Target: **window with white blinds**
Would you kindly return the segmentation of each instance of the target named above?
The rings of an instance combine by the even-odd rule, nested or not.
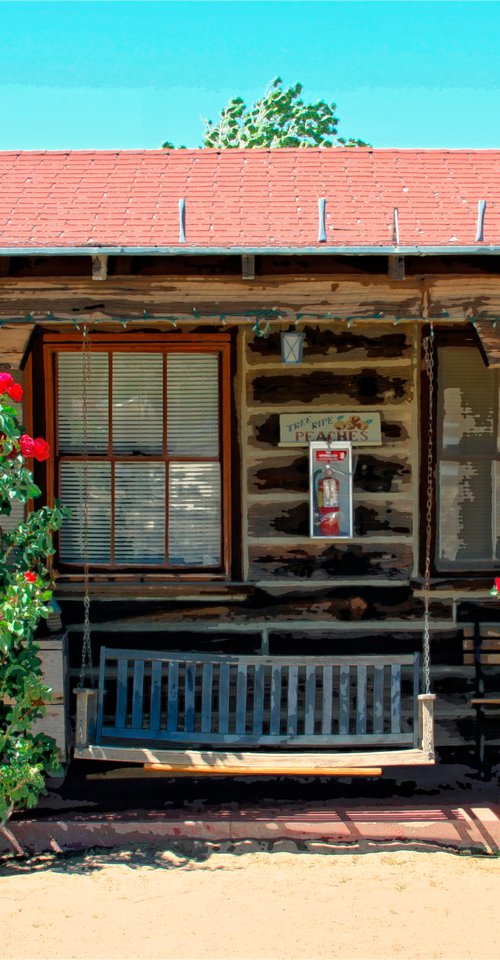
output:
[[[58,452],[58,498],[71,508],[71,518],[64,523],[60,538],[60,562],[82,566],[86,553],[90,566],[218,569],[224,558],[223,457],[221,350],[215,346],[198,351],[165,347],[128,352],[100,347],[90,353],[90,381],[85,405],[83,394],[83,361],[81,353],[61,350],[56,357],[56,444]]]
[[[445,345],[439,348],[438,355],[437,517],[438,525],[436,565],[441,570],[492,569],[500,557],[500,494],[499,378],[496,370],[485,367],[479,352],[475,347]]]

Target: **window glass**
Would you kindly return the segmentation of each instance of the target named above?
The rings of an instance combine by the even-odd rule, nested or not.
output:
[[[498,432],[498,377],[496,371],[486,368],[476,347],[441,346],[438,355],[438,468],[437,511],[438,529],[436,563],[439,569],[471,570],[492,567],[499,549],[497,436]]]

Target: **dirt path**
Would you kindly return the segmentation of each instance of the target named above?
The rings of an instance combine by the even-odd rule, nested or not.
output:
[[[421,960],[500,960],[500,859],[459,856],[443,852],[407,852],[333,853],[325,846],[323,853],[274,851],[264,852],[253,842],[236,845],[235,851],[193,855],[191,851],[89,853],[71,858],[39,857],[26,864],[9,863],[0,869],[0,920],[2,960],[70,960],[218,960],[348,958]]]

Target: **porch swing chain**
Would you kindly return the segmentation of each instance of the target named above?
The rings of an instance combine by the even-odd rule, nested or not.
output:
[[[82,330],[82,435],[83,457],[83,493],[82,516],[82,543],[84,582],[84,594],[83,598],[84,614],[81,667],[78,688],[84,688],[86,677],[90,680],[91,688],[95,686],[93,667],[91,643],[89,576],[89,488],[88,465],[88,395],[90,380],[90,344],[87,325],[84,323]]]
[[[432,540],[434,488],[433,461],[434,426],[433,420],[434,406],[434,328],[431,322],[429,335],[425,338],[423,343],[428,383],[428,419],[427,452],[426,514],[425,561],[424,572],[424,604],[423,657],[423,681],[425,694],[430,694],[431,681],[430,676],[430,603],[431,560]]]

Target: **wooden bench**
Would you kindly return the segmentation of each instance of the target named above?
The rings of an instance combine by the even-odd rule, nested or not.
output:
[[[226,774],[255,772],[324,773],[350,769],[378,770],[387,764],[433,763],[432,714],[433,697],[419,695],[419,654],[401,656],[309,657],[219,655],[102,648],[100,654],[99,691],[77,691],[76,757],[138,762],[173,772]]]

